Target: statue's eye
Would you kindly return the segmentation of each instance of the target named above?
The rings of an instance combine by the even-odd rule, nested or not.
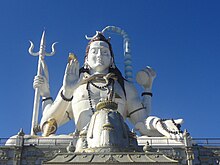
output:
[[[94,54],[96,53],[96,49],[92,48],[91,50],[90,48],[90,52],[93,54]]]
[[[103,56],[104,55],[108,55],[109,53],[109,51],[105,49],[103,50],[102,51]]]

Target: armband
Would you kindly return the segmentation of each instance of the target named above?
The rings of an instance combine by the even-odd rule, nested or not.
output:
[[[143,107],[139,108],[131,112],[126,116],[129,117],[133,114],[137,112],[146,108],[147,107]]]
[[[150,92],[143,92],[141,95],[141,96],[148,95],[152,97],[154,95]]]
[[[43,102],[48,100],[52,100],[53,102],[53,98],[51,97],[45,97],[47,98],[43,98],[42,101]]]
[[[62,99],[65,101],[70,102],[71,100],[72,102],[73,96],[70,98],[66,98],[63,94],[63,89],[60,94]]]

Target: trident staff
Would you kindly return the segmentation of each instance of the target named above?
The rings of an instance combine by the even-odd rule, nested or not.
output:
[[[33,42],[30,41],[30,45],[31,44],[29,49],[29,53],[34,56],[38,56],[39,57],[38,61],[37,74],[39,77],[42,73],[42,61],[43,61],[45,56],[53,56],[55,54],[55,50],[54,47],[57,42],[53,43],[52,46],[52,51],[51,53],[47,53],[45,49],[46,48],[45,37],[45,31],[43,31],[42,37],[41,39],[39,52],[34,53],[33,50],[34,46]],[[36,131],[35,130],[38,126],[38,116],[39,112],[40,96],[39,90],[37,87],[35,90],[34,102],[33,109],[32,121],[31,130],[31,135],[36,135]]]

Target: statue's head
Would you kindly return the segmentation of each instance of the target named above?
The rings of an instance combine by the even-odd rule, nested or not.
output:
[[[87,39],[91,39],[90,40],[86,49],[86,53],[85,58],[84,67],[88,69],[92,69],[98,72],[102,72],[104,70],[115,67],[114,62],[114,57],[111,45],[109,41],[111,40],[105,38],[103,34],[101,32],[97,32],[96,35],[90,38],[87,37]]]
[[[85,37],[89,40],[90,40],[87,46],[86,51],[84,65],[81,69],[80,67],[80,74],[85,72],[89,73],[92,66],[93,65],[99,65],[99,69],[107,69],[109,73],[114,73],[118,78],[118,82],[121,86],[124,92],[124,93],[126,97],[126,94],[124,86],[124,80],[125,80],[120,71],[115,64],[114,59],[114,55],[112,49],[111,42],[110,44],[110,39],[106,39],[102,33],[100,32],[96,32],[96,35],[90,38],[91,37]],[[97,51],[102,54],[102,59],[98,58],[98,60],[92,60],[92,58],[94,54],[92,53],[97,53]]]

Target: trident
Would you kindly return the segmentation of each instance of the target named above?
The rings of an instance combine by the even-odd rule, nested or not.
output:
[[[45,31],[43,31],[42,37],[41,39],[39,52],[34,53],[33,51],[34,45],[32,41],[29,41],[31,45],[30,44],[29,53],[34,56],[39,56],[38,63],[37,72],[37,76],[40,76],[42,73],[42,69],[41,64],[44,59],[45,56],[53,56],[55,54],[55,50],[54,47],[57,42],[53,43],[52,46],[52,51],[51,53],[47,53],[45,50],[46,46],[45,39]],[[38,127],[38,117],[39,111],[40,95],[39,90],[37,87],[35,90],[34,102],[33,109],[32,121],[31,130],[31,135],[36,135],[37,131],[36,130]]]

